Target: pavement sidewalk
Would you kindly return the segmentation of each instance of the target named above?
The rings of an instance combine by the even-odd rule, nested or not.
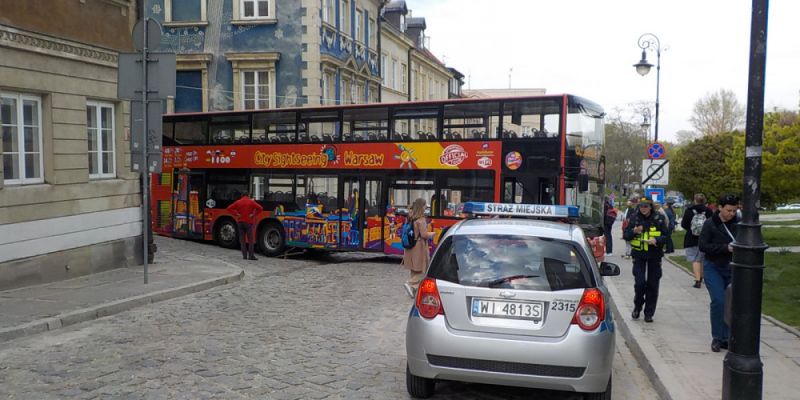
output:
[[[66,326],[114,314],[136,307],[185,295],[240,280],[245,272],[241,268],[221,260],[190,256],[179,259],[168,253],[157,253],[155,263],[148,265],[148,284],[144,284],[144,272],[142,266],[115,269],[68,280],[4,291],[0,291],[0,342],[24,336],[57,329]]]
[[[606,257],[606,261],[618,264],[621,270],[620,276],[605,278],[613,300],[612,306],[616,314],[619,331],[663,399],[720,399],[722,391],[723,362],[726,350],[716,353],[711,351],[709,308],[710,298],[705,286],[699,289],[691,287],[694,279],[685,270],[664,259],[658,304],[653,323],[644,323],[643,318],[632,320],[631,315],[634,297],[632,267],[631,260],[622,259],[625,245],[622,239],[620,224],[615,224],[613,237],[615,254]],[[769,317],[762,317],[761,330],[760,356],[763,363],[763,399],[797,399],[800,389],[800,332]]]

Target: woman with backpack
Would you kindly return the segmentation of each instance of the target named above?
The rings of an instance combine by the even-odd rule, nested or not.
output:
[[[686,209],[681,221],[681,226],[685,231],[684,242],[685,254],[687,261],[691,262],[695,279],[693,286],[695,288],[701,288],[701,284],[703,280],[703,268],[704,256],[698,246],[699,237],[705,220],[711,218],[713,212],[706,206],[706,197],[701,193],[694,194],[694,204]]]
[[[409,296],[413,298],[416,292],[419,283],[424,276],[425,270],[430,261],[430,253],[428,245],[428,241],[434,237],[434,232],[428,231],[428,225],[425,217],[426,201],[422,198],[417,198],[413,203],[410,209],[407,222],[413,231],[412,235],[413,247],[404,249],[403,259],[401,264],[410,270],[410,275],[404,287]],[[408,229],[403,229],[403,235]]]

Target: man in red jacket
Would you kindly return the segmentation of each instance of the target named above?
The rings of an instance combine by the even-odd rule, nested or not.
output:
[[[262,206],[248,196],[246,191],[239,200],[228,206],[226,210],[230,212],[237,219],[239,231],[239,236],[242,254],[244,259],[257,260],[254,254],[254,241],[253,234],[256,215],[263,210]]]

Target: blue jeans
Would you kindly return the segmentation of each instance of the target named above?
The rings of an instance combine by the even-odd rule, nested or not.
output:
[[[727,341],[729,337],[729,328],[724,319],[725,291],[731,280],[731,271],[729,263],[719,265],[707,260],[703,263],[704,269],[704,280],[711,299],[710,308],[710,317],[712,334],[712,338],[723,341]]]

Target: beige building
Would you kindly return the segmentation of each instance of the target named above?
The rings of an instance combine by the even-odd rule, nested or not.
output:
[[[132,51],[131,30],[136,18],[135,0],[76,0],[64,1],[28,0],[24,1],[0,1],[0,128],[2,132],[0,178],[0,289],[63,279],[111,268],[141,263],[141,233],[140,182],[137,174],[130,172],[128,104],[117,99],[117,60],[119,51]]]
[[[390,103],[410,101],[410,89],[409,82],[409,59],[410,53],[415,46],[414,40],[405,35],[405,18],[408,12],[404,1],[392,1],[384,7],[384,18],[381,28],[381,76],[382,80],[381,101]]]

